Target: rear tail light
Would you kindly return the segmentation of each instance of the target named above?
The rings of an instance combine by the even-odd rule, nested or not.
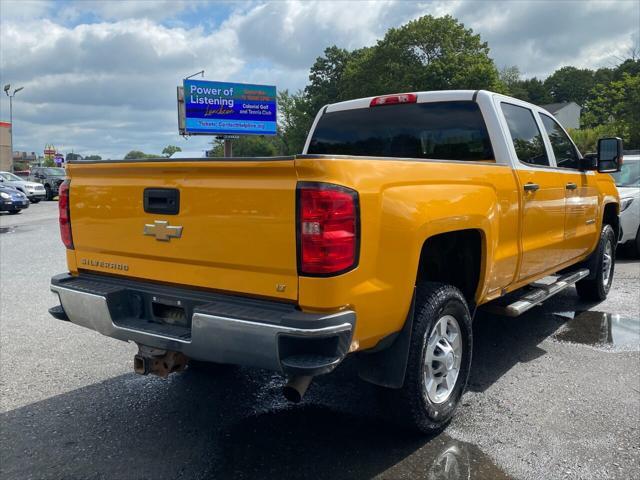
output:
[[[322,183],[300,183],[297,190],[298,198],[298,257],[299,271],[300,275],[321,276],[336,275],[347,271],[357,266],[359,245],[359,209],[357,192],[342,186]]]
[[[417,95],[412,93],[402,94],[388,95],[376,97],[372,99],[370,103],[370,107],[386,105],[400,104],[407,103],[417,103]]]
[[[66,179],[59,187],[59,220],[61,237],[62,241],[67,249],[74,249],[71,227],[70,210],[69,195],[70,181]]]

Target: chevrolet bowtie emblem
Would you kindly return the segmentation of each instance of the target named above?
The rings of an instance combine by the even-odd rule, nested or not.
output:
[[[181,237],[183,226],[170,226],[167,221],[155,221],[154,224],[145,224],[144,229],[144,235],[153,236],[160,241],[170,241],[171,238],[179,238]]]

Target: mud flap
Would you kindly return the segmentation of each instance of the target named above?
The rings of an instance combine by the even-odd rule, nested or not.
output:
[[[409,311],[402,330],[392,337],[390,345],[385,346],[385,339],[374,351],[358,353],[356,357],[359,377],[366,381],[383,387],[399,389],[403,387],[407,364],[411,339],[415,305],[415,287]]]

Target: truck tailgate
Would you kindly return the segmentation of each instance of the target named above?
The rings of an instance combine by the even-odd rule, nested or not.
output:
[[[68,166],[70,180],[70,211],[76,262],[79,269],[238,293],[296,300],[298,287],[296,256],[295,201],[296,175],[293,157],[266,160],[202,161],[172,161],[75,163]],[[175,214],[147,213],[144,203],[145,189],[175,189],[179,190],[179,211]],[[167,232],[176,235],[177,230],[165,227],[182,227],[179,237],[165,238]]]

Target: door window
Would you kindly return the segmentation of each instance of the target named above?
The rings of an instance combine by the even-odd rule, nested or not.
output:
[[[502,103],[501,108],[507,122],[517,156],[520,161],[529,164],[539,166],[550,166],[549,161],[543,141],[542,136],[531,110],[526,108],[506,103]]]
[[[541,113],[541,120],[546,130],[556,159],[556,163],[558,167],[579,169],[579,159],[578,154],[573,144],[568,136],[556,121],[550,117]]]

